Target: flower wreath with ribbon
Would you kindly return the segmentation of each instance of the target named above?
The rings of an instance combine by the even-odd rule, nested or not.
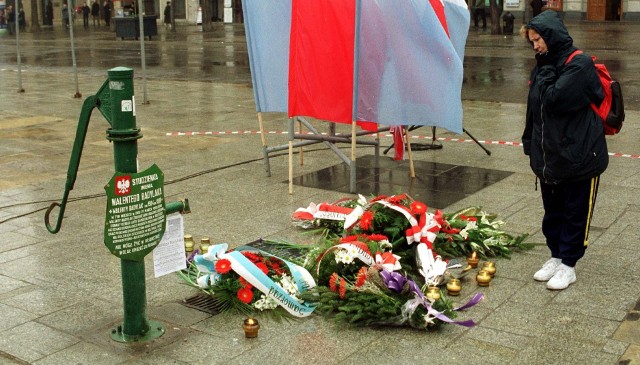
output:
[[[238,297],[246,303],[250,302],[249,296],[254,295],[250,291],[254,288],[283,308],[292,315],[298,317],[305,317],[313,313],[314,307],[303,303],[294,293],[301,293],[316,286],[315,281],[305,268],[260,250],[247,246],[242,246],[232,251],[227,251],[229,245],[225,243],[212,246],[207,253],[195,256],[193,261],[199,272],[196,282],[201,289],[207,289],[215,285],[222,279],[223,275],[232,271],[238,276],[238,280],[243,283],[242,289],[238,290]],[[266,265],[253,257],[259,256],[274,258],[284,263],[293,280],[294,290],[287,290],[286,286],[273,280],[268,274],[268,269]],[[284,269],[276,270],[281,276],[286,275]]]

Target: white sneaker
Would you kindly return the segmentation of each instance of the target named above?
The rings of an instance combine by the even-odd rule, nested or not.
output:
[[[561,263],[561,259],[557,258],[551,258],[543,264],[542,268],[534,274],[534,279],[537,281],[547,281],[553,277]]]
[[[575,268],[567,266],[568,265],[561,264],[552,278],[548,281],[547,286],[548,289],[557,290],[565,289],[571,284],[575,282],[576,280]]]

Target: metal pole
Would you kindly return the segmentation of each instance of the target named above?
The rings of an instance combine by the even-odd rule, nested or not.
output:
[[[142,73],[143,85],[143,99],[142,104],[148,104],[146,79],[146,59],[144,39],[144,14],[143,7],[144,5],[142,0],[138,0],[138,6],[139,28],[140,36],[141,58]]]
[[[108,132],[108,139],[114,143],[114,167],[116,172],[123,173],[137,173],[137,139],[141,138],[140,130],[136,127],[135,110],[135,100],[133,90],[133,70],[125,67],[118,67],[108,71],[110,90],[110,103],[112,107],[112,128]],[[147,320],[146,305],[145,265],[144,260],[138,261],[121,259],[121,267],[124,309],[124,323],[112,332],[112,338],[117,341],[124,342],[134,342],[143,341],[161,336],[165,331],[160,324]],[[131,103],[133,110],[125,110],[119,106]]]
[[[20,31],[19,30],[20,26],[19,17],[19,13],[18,0],[15,3],[16,6],[13,11],[14,13],[14,22],[16,34],[16,42],[17,56],[18,78],[18,93],[22,93],[25,91],[22,86],[21,69],[21,53],[20,48],[19,35]]]
[[[76,59],[75,55],[74,38],[74,30],[75,8],[75,1],[73,0],[69,3],[71,4],[71,9],[68,8],[70,37],[72,58],[72,62],[74,73],[74,78],[76,91],[73,98],[81,98],[82,96],[79,91],[78,80]]]

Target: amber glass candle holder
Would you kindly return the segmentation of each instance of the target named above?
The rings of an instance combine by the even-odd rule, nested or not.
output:
[[[254,338],[258,336],[259,328],[260,330],[260,325],[256,319],[250,317],[250,318],[245,319],[243,323],[243,329],[245,333],[245,337],[248,338]]]

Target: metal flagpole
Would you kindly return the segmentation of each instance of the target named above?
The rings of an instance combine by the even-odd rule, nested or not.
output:
[[[72,62],[74,73],[74,78],[76,91],[73,98],[81,98],[82,94],[79,92],[78,79],[76,58],[75,54],[74,37],[75,2],[76,1],[70,1],[71,7],[72,8],[68,9],[69,23],[70,37],[72,57]]]
[[[144,21],[143,0],[138,0],[138,8],[139,28],[140,36],[141,58],[142,73],[143,83],[143,99],[142,104],[148,104],[146,79],[146,59],[144,39]]]
[[[21,69],[21,55],[19,37],[19,30],[20,26],[19,21],[19,15],[18,2],[16,2],[16,8],[14,8],[13,12],[16,35],[16,44],[17,56],[18,78],[18,93],[22,93],[25,91],[22,86]]]

